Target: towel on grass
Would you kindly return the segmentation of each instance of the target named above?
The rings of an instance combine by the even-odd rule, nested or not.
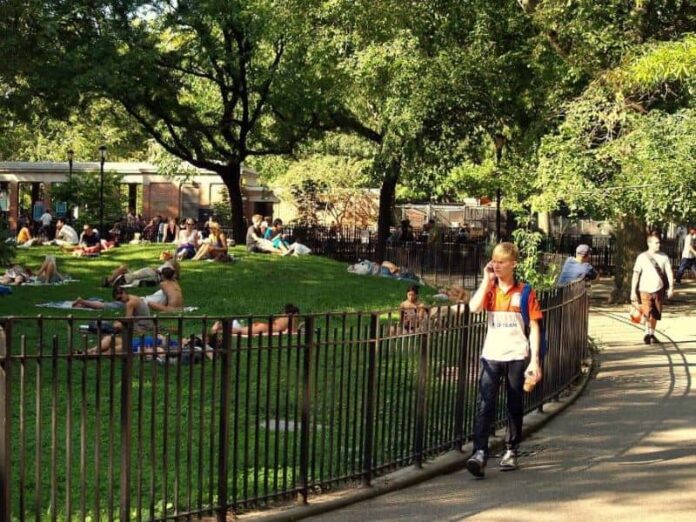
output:
[[[26,282],[21,285],[23,286],[57,286],[66,284],[79,282],[79,280],[70,278],[69,276],[63,276],[62,280],[51,283],[47,283],[36,280],[38,279],[33,278]]]
[[[39,307],[61,309],[65,309],[86,311],[103,312],[103,310],[91,309],[90,308],[74,307],[72,305],[74,301],[70,300],[64,301],[53,301],[42,303],[37,303],[36,306]],[[187,306],[182,309],[183,312],[193,312],[199,309],[195,306]],[[101,299],[93,298],[88,300],[100,301],[104,301]]]

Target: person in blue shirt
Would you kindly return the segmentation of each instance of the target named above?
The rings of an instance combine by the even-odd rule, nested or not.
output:
[[[591,251],[590,245],[585,244],[581,244],[576,248],[575,257],[569,257],[566,261],[561,271],[557,284],[557,286],[565,286],[577,280],[593,280],[598,277],[598,273],[589,262],[589,258]]]

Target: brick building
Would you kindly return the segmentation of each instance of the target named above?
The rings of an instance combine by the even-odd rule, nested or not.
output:
[[[133,208],[146,219],[158,214],[164,216],[203,218],[209,214],[214,204],[223,200],[225,187],[219,176],[212,172],[195,168],[194,174],[179,178],[159,175],[155,165],[142,162],[118,163],[106,162],[103,171],[120,175],[122,179],[122,194],[127,195],[127,206]],[[0,212],[11,229],[15,230],[19,213],[27,213],[32,216],[46,208],[57,210],[56,203],[51,200],[51,185],[67,181],[70,172],[68,164],[44,162],[0,162]],[[260,185],[258,172],[243,166],[242,179],[242,190],[245,216],[249,219],[252,214],[273,215],[274,205],[279,201],[271,190]],[[100,164],[96,162],[73,163],[72,175],[77,176],[86,172],[100,173]]]

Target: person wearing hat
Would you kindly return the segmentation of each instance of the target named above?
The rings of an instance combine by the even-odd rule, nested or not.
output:
[[[557,286],[565,286],[577,280],[586,280],[590,281],[598,278],[598,273],[589,262],[589,257],[591,253],[591,249],[589,245],[585,244],[581,244],[576,247],[575,257],[569,257],[564,264],[558,279]]]

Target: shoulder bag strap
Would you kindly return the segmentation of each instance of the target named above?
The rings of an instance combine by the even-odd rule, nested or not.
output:
[[[669,281],[666,275],[652,255],[648,254],[648,258],[662,281],[664,286],[665,290],[669,287]]]

